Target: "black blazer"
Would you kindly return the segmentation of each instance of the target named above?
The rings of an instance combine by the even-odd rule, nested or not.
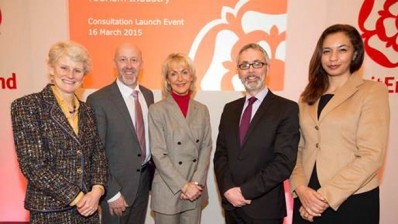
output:
[[[97,132],[94,111],[85,103],[81,101],[78,112],[79,119],[78,123],[79,129],[79,135],[75,134],[66,117],[59,106],[49,84],[41,92],[28,95],[14,101],[11,106],[11,114],[15,145],[20,168],[28,181],[25,203],[25,209],[42,212],[59,211],[70,209],[69,205],[76,197],[80,191],[86,192],[90,191],[92,186],[97,184],[105,186],[107,178],[107,163],[104,149]]]
[[[88,96],[87,102],[93,106],[96,114],[99,134],[104,144],[109,165],[110,175],[106,191],[105,200],[109,199],[119,192],[121,193],[129,205],[133,204],[139,186],[141,163],[142,163],[141,152],[137,136],[129,113],[127,107],[116,82],[113,83],[95,92]],[[143,86],[139,86],[148,106],[154,102],[153,92]]]
[[[286,216],[286,210],[285,193],[283,184],[284,180],[288,179],[295,165],[299,139],[298,105],[294,102],[275,95],[270,90],[258,109],[251,122],[242,146],[240,146],[239,139],[239,128],[240,118],[245,101],[244,97],[225,105],[220,122],[215,155],[214,156],[214,168],[219,190],[222,198],[223,209],[230,210],[235,209],[226,199],[223,195],[227,190],[233,187],[241,187],[242,194],[247,199],[253,200],[251,204],[241,207],[249,217],[264,219],[279,218]]]

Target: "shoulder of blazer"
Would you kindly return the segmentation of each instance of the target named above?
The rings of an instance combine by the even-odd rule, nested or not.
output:
[[[139,84],[139,89],[144,93],[148,94],[152,94],[153,96],[153,92],[149,89],[144,86],[140,85]]]
[[[382,83],[374,81],[368,80],[363,80],[362,85],[361,85],[357,88],[362,89],[360,88],[367,89],[364,91],[369,91],[373,90],[377,92],[387,92],[388,94],[388,89],[386,85]]]
[[[35,111],[37,112],[39,108],[50,107],[56,102],[54,97],[53,95],[51,96],[49,84],[42,91],[34,93],[29,94],[14,100],[11,105],[11,110],[24,110]]]
[[[101,99],[109,97],[112,97],[112,95],[117,95],[118,93],[121,97],[121,94],[118,87],[116,83],[116,81],[114,81],[114,82],[104,87],[103,87],[92,93],[86,98],[89,99]]]
[[[275,94],[273,92],[269,91],[267,95],[264,99],[264,101],[269,100],[277,102],[280,104],[287,106],[294,106],[298,108],[298,103],[294,101],[283,97]]]
[[[243,109],[243,108],[245,101],[245,97],[246,96],[242,97],[233,101],[226,103],[224,107],[224,110],[230,110]]]

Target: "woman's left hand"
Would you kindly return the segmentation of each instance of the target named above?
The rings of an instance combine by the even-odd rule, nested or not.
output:
[[[184,187],[182,192],[180,198],[186,200],[194,201],[200,197],[203,190],[203,187],[198,184],[199,183],[193,182],[188,182]]]
[[[82,199],[77,203],[77,209],[79,213],[83,216],[87,217],[92,215],[97,211],[99,203],[99,201],[103,193],[100,189],[94,188],[91,191],[84,195]]]
[[[308,222],[313,222],[314,216],[312,216],[302,205],[299,210],[300,214],[301,217],[305,220],[310,221]]]

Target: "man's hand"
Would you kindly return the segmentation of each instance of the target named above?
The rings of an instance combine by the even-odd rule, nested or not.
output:
[[[120,196],[117,200],[110,202],[108,202],[109,207],[109,211],[111,215],[123,216],[122,215],[122,213],[127,209],[125,208],[129,206],[128,205],[125,200],[123,196]]]
[[[240,187],[235,187],[228,190],[224,193],[225,198],[235,207],[241,207],[243,206],[251,203],[251,200],[246,200],[243,196]]]

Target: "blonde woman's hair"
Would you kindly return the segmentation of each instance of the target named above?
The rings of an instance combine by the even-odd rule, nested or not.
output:
[[[72,61],[82,63],[83,65],[83,70],[84,74],[88,74],[91,69],[91,59],[87,49],[85,47],[78,43],[71,41],[62,41],[55,43],[50,49],[48,55],[48,65],[52,66],[56,66],[55,65],[59,59],[63,56],[68,56]]]

